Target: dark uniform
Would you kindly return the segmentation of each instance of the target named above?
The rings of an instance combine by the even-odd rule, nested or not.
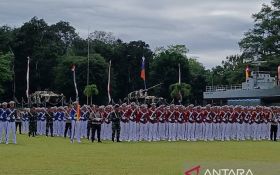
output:
[[[33,108],[31,111],[32,112],[27,113],[29,114],[29,137],[32,135],[34,138],[36,135],[36,131],[37,125],[36,127],[37,119],[37,115],[35,111],[34,110]]]
[[[70,131],[70,137],[71,135],[71,131],[72,133],[71,128],[71,119],[69,115],[67,113],[66,116],[66,122],[64,134],[64,138],[66,138],[68,130]]]
[[[47,137],[50,130],[51,136],[52,138],[53,136],[53,125],[54,115],[53,117],[54,113],[52,112],[50,113],[46,113],[47,118],[46,119],[46,135]]]
[[[15,122],[16,122],[16,131],[18,127],[19,129],[19,133],[22,134],[22,128],[21,130],[22,126],[22,119],[23,115],[22,114],[18,115],[17,115]]]
[[[121,113],[116,110],[117,111],[113,111],[110,115],[110,120],[112,123],[112,140],[114,143],[115,139],[115,135],[118,143],[119,141],[120,143],[119,137],[120,139],[120,134],[121,126],[120,128]],[[119,106],[114,107],[117,109]]]
[[[276,141],[278,128],[278,125],[277,120],[278,122],[276,114],[272,113],[271,122],[270,137],[271,140]]]
[[[98,142],[101,142],[100,136],[101,130],[102,118],[100,113],[98,112],[94,113],[91,113],[90,116],[92,123],[92,130],[91,141],[94,142],[95,138],[95,134],[97,130],[97,134]]]
[[[92,131],[92,124],[93,120],[92,122],[93,118],[89,117],[87,125],[87,138],[89,141],[90,134]]]

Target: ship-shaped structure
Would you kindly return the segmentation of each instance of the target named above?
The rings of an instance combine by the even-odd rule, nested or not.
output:
[[[252,72],[250,76],[246,77],[246,81],[241,84],[237,85],[225,86],[206,86],[206,90],[203,94],[204,99],[205,103],[208,103],[216,105],[241,105],[245,106],[268,105],[280,105],[280,73],[278,67],[278,77],[271,77],[270,72],[256,71]]]

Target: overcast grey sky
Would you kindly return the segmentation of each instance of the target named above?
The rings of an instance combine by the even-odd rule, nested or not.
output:
[[[28,21],[34,16],[45,19],[49,23],[55,23],[61,20],[67,21],[71,23],[82,37],[86,37],[89,27],[91,31],[98,30],[113,32],[115,36],[125,41],[138,40],[143,40],[149,44],[152,48],[174,44],[184,44],[188,47],[190,51],[189,55],[198,57],[198,60],[208,68],[218,65],[226,56],[239,53],[238,42],[245,31],[252,27],[253,23],[251,15],[259,11],[263,3],[269,4],[271,0],[0,0],[0,25],[19,26]]]

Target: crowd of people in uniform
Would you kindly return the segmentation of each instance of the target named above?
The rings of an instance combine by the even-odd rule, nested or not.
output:
[[[260,106],[253,107],[235,106],[215,106],[207,105],[203,107],[190,105],[189,106],[177,105],[163,105],[157,106],[156,104],[146,105],[140,105],[133,103],[128,104],[100,106],[94,105],[91,106],[87,105],[79,106],[76,101],[73,105],[56,107],[37,107],[18,109],[15,108],[15,104],[12,100],[10,103],[2,103],[0,106],[0,141],[9,144],[10,135],[12,135],[13,143],[16,143],[16,131],[19,130],[19,133],[25,133],[33,137],[42,135],[54,137],[69,137],[72,143],[76,140],[81,143],[81,138],[86,138],[94,142],[96,139],[95,135],[97,135],[97,141],[105,140],[120,141],[176,141],[182,140],[189,141],[212,141],[216,140],[220,141],[239,140],[271,140],[276,141],[280,136],[278,128],[280,124],[280,107],[274,106],[270,107]]]

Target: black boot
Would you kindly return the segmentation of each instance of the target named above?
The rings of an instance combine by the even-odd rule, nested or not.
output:
[[[114,141],[115,133],[113,130],[112,135],[112,140],[114,143],[115,139]]]

